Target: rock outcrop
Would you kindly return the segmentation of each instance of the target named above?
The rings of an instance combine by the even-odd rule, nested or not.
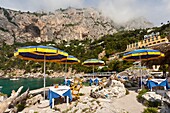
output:
[[[104,35],[108,34],[112,34],[116,32],[117,32],[114,22],[106,17],[105,17],[99,12],[94,9],[90,8],[78,9],[73,8],[63,9],[56,10],[55,12],[51,13],[52,12],[46,13],[41,13],[33,12],[35,13],[25,12],[15,11],[7,9],[1,8],[0,11],[0,30],[1,42],[5,42],[6,44],[11,45],[15,42],[22,42],[20,43],[36,41],[38,43],[46,41],[53,41],[57,43],[61,41],[62,40],[68,41],[77,39],[78,40],[82,40],[87,38],[96,39]]]
[[[163,105],[160,112],[163,113],[168,113],[170,110],[170,91],[168,91],[165,93],[165,97],[163,99]]]
[[[96,99],[98,100],[90,98],[86,97],[88,98],[86,98],[83,100],[76,103],[75,104],[71,109],[71,110],[66,111],[69,113],[74,113],[72,112],[79,113],[89,112],[98,113],[105,113],[103,112],[110,113],[125,113],[127,112],[123,109],[120,109],[113,107],[114,106],[110,103],[112,102],[108,100]]]
[[[118,98],[122,97],[126,95],[126,90],[124,86],[124,84],[119,81],[115,80],[108,80],[105,86],[103,87],[97,86],[99,87],[94,88],[91,92],[90,96],[94,98]]]
[[[142,96],[145,100],[153,102],[158,101],[156,102],[161,102],[162,96],[158,94],[157,94],[154,92],[148,92],[143,95]]]
[[[26,104],[27,106],[34,105],[39,102],[43,100],[43,98],[41,94],[39,94],[31,98],[26,100]]]
[[[69,7],[70,8],[64,9],[59,9],[53,12],[45,13],[44,12],[38,13],[36,12],[32,13],[28,11],[29,12],[24,12],[11,10],[3,8],[0,8],[0,34],[1,40],[0,38],[1,45],[4,43],[11,45],[15,42],[25,43],[26,42],[35,42],[39,43],[47,41],[52,41],[56,43],[58,43],[62,40],[68,41],[73,40],[83,40],[88,38],[89,39],[97,39],[105,35],[116,33],[120,28],[121,25],[114,23],[114,21],[102,15],[102,13],[92,8],[89,8],[77,9]],[[144,29],[148,25],[146,21],[145,22],[144,26],[139,27]],[[123,28],[128,28],[128,24],[127,26],[123,26]],[[149,25],[151,24],[148,21]],[[143,22],[143,20],[140,21]],[[135,26],[132,27],[135,28]]]

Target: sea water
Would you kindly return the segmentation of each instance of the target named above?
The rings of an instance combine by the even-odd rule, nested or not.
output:
[[[0,80],[0,86],[2,86],[2,87],[0,91],[1,92],[8,95],[9,97],[12,91],[13,90],[17,91],[17,90],[20,86],[24,86],[21,92],[21,93],[25,92],[29,87],[30,90],[39,89],[37,88],[42,88],[44,85],[43,78],[21,78],[18,80],[11,80],[7,78],[3,79],[5,78],[1,79]],[[64,78],[46,78],[46,86],[50,86],[54,84],[63,84],[64,82]]]

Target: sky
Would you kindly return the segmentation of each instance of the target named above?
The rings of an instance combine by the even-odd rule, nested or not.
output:
[[[123,23],[131,19],[134,19],[139,17],[143,17],[154,24],[156,26],[160,26],[162,22],[163,23],[167,23],[167,21],[170,21],[170,0],[0,0],[0,7],[16,10],[25,11],[35,12],[38,11],[53,11],[60,8],[64,9],[70,7],[81,8],[85,8],[92,7],[98,10],[103,13],[104,16],[110,17],[114,21],[118,23]]]

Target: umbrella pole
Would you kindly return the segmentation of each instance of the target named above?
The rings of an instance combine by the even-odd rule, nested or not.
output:
[[[66,75],[67,69],[67,64],[65,64],[65,72],[64,76],[65,86],[67,84],[66,77],[67,73]]]
[[[65,65],[65,74],[67,71],[67,62]]]
[[[67,72],[67,62],[66,60],[65,69],[65,77],[64,77],[66,81],[67,76],[66,78]],[[67,82],[67,80],[65,83],[66,86]]]
[[[93,66],[93,79],[94,77],[94,64]]]
[[[44,101],[45,99],[45,87],[46,85],[45,80],[46,82],[45,77],[45,72],[46,74],[45,70],[46,66],[45,68],[46,63],[45,58],[45,54],[44,56]]]
[[[141,81],[140,79],[141,88],[142,90],[142,73],[141,60],[141,56],[139,56],[140,60],[139,67],[140,65],[140,74],[141,78],[140,76]]]

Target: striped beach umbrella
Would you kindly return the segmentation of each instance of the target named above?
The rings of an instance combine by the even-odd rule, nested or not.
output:
[[[64,64],[65,64],[65,72],[67,72],[67,64],[72,64],[70,65],[75,64],[81,63],[79,62],[81,61],[77,58],[71,55],[70,54],[67,58],[60,61],[57,63]],[[67,84],[66,79],[66,75],[65,78],[65,86]]]
[[[105,62],[101,60],[97,59],[89,59],[85,60],[82,64],[82,65],[89,66],[104,66],[105,64]]]
[[[132,61],[134,61],[141,60],[139,61],[144,60],[148,60],[157,59],[161,57],[165,57],[163,56],[165,55],[158,50],[148,49],[139,49],[132,51],[124,54],[123,56],[123,60]]]
[[[58,61],[63,60],[67,58],[68,55],[69,54],[59,49],[49,46],[44,46],[40,45],[38,46],[27,46],[19,48],[14,52],[14,56],[15,56],[21,59],[26,60],[32,60],[38,62],[44,62],[44,99],[45,97],[45,80],[46,62],[60,62]]]
[[[65,64],[76,64],[80,63],[80,60],[77,58],[71,55],[68,56],[68,57],[64,59],[59,61],[58,63]]]
[[[94,74],[94,66],[104,66],[105,64],[105,62],[99,59],[89,59],[85,60],[82,64],[82,65],[89,66],[93,66],[93,76]]]
[[[139,49],[132,51],[124,54],[123,56],[123,60],[130,61],[140,61],[139,64],[140,69],[142,66],[141,65],[141,61],[150,60],[157,59],[161,57],[162,57],[166,56],[161,52],[159,50],[147,49]],[[141,90],[142,88],[142,75],[141,77]]]

